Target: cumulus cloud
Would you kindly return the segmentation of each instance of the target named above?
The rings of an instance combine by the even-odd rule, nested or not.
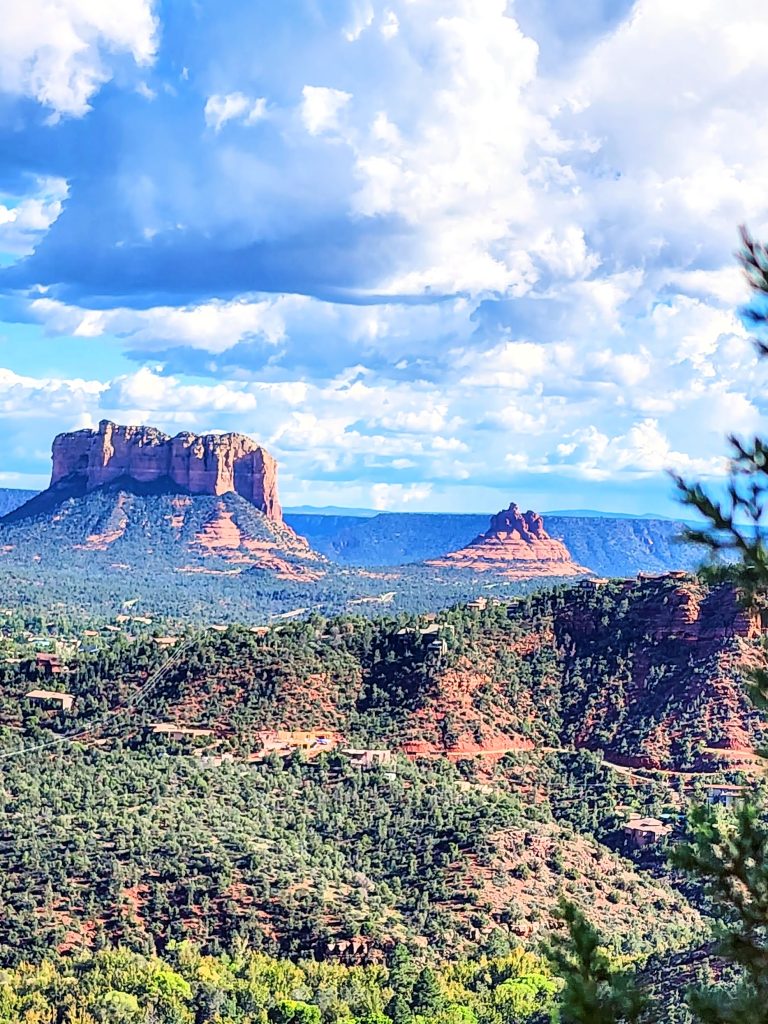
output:
[[[262,97],[255,99],[249,97],[240,92],[235,92],[227,94],[214,94],[207,99],[204,110],[205,123],[217,133],[227,122],[235,120],[247,126],[253,125],[265,116],[266,110],[266,99]]]
[[[241,414],[250,413],[257,408],[257,396],[238,383],[219,384],[210,386],[183,384],[173,377],[164,377],[145,367],[133,374],[117,377],[101,395],[101,403],[108,408],[118,410],[128,409],[145,411],[147,415],[178,411],[215,413],[219,412]]]
[[[65,414],[70,417],[75,409],[82,413],[84,407],[97,400],[106,387],[104,383],[95,380],[75,379],[68,380],[50,377],[37,378],[18,374],[8,368],[0,368],[0,414],[37,418],[42,415],[51,418]]]
[[[213,353],[223,352],[248,336],[257,335],[272,345],[285,337],[285,315],[307,303],[305,298],[288,296],[281,299],[266,298],[260,301],[214,302],[184,307],[154,307],[147,310],[120,308],[101,310],[70,306],[45,297],[32,300],[29,306],[29,313],[51,332],[71,334],[76,337],[98,337],[108,333],[116,334],[146,348],[163,348],[170,344],[183,345]]]
[[[332,480],[369,501],[371,486],[385,483],[455,488],[462,476],[500,490],[555,476],[607,485],[618,479],[646,489],[670,466],[702,474],[719,472],[725,430],[756,431],[764,424],[766,375],[734,310],[746,293],[731,256],[739,220],[765,230],[768,144],[755,130],[768,77],[759,42],[768,30],[768,11],[757,0],[703,1],[699,8],[657,0],[587,5],[576,14],[566,3],[511,5],[502,0],[347,0],[308,28],[287,5],[235,5],[222,12],[203,8],[186,24],[153,25],[147,5],[127,5],[151,19],[109,28],[114,12],[75,19],[75,0],[60,4],[86,48],[62,58],[66,67],[99,68],[53,104],[23,74],[11,90],[65,113],[83,113],[104,79],[134,62],[150,62],[160,29],[171,53],[183,46],[186,74],[158,59],[150,74],[155,103],[118,88],[81,120],[30,129],[8,160],[27,177],[0,201],[0,254],[24,257],[0,272],[7,320],[42,325],[46,353],[68,344],[114,352],[115,368],[103,370],[105,392],[84,401],[94,416],[103,400],[122,410],[190,417],[267,436],[296,478]],[[267,39],[254,67],[252,38]],[[30,30],[28,52],[47,44]],[[238,129],[263,120],[258,132]],[[222,67],[238,76],[222,82]]]
[[[89,101],[97,90],[112,77],[110,63],[114,55],[129,54],[138,65],[147,65],[154,59],[157,42],[156,24],[150,0],[122,0],[120,4],[94,3],[89,0],[58,0],[53,4],[44,0],[28,0],[21,4],[12,1],[4,5],[3,31],[0,35],[0,91],[31,98],[50,109],[54,118],[64,115],[80,117],[89,109]]]
[[[67,182],[61,178],[38,178],[34,183],[34,192],[23,196],[5,197],[5,201],[0,203],[0,251],[17,256],[27,255],[33,251],[35,245],[45,234],[60,215],[69,190]]]
[[[339,114],[352,98],[351,94],[340,89],[305,85],[302,91],[301,117],[307,130],[312,136],[338,128],[338,123]]]
[[[624,473],[635,476],[659,475],[669,470],[705,477],[723,476],[726,471],[726,460],[720,456],[698,458],[673,450],[668,439],[660,429],[657,421],[649,418],[632,425],[625,434],[611,437],[592,426],[577,431],[568,439],[557,446],[548,469],[555,470],[567,467],[593,479],[606,479],[617,473]]]
[[[406,505],[420,504],[428,500],[432,492],[430,484],[414,484],[406,485],[398,484],[378,483],[371,486],[370,491],[372,507],[379,510],[387,510]]]

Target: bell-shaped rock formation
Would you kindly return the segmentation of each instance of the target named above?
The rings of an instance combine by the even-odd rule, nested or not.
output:
[[[492,516],[488,530],[478,536],[465,547],[427,563],[431,565],[483,571],[492,571],[509,578],[532,578],[540,576],[565,577],[591,574],[590,570],[575,563],[565,544],[550,537],[544,527],[542,517],[533,511],[521,512],[513,502],[508,508]]]
[[[141,485],[156,484],[185,493],[217,496],[233,492],[245,498],[274,522],[282,523],[282,514],[277,491],[277,463],[265,449],[243,434],[201,435],[185,432],[171,437],[152,427],[138,426],[119,426],[104,419],[95,430],[87,429],[58,435],[54,440],[52,452],[53,464],[50,490],[68,489],[86,493],[121,480]]]

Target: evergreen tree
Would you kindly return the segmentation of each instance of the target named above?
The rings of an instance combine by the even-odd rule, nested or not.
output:
[[[768,1024],[768,803],[761,787],[729,818],[701,805],[690,816],[692,839],[674,853],[675,862],[699,877],[713,897],[717,914],[721,956],[740,973],[736,985],[715,984],[691,993],[690,1006],[701,1024]],[[687,531],[687,539],[706,546],[712,557],[703,574],[712,581],[733,583],[745,604],[764,619],[768,608],[768,538],[765,515],[768,504],[768,440],[756,437],[747,441],[730,435],[731,465],[725,497],[710,496],[702,485],[674,476],[682,503],[700,513],[705,524]],[[568,929],[568,939],[558,940],[549,953],[566,984],[561,997],[563,1021],[569,1024],[608,1024],[636,1020],[642,1003],[626,975],[613,973],[600,950],[597,932],[574,907],[565,904],[563,913]],[[742,228],[742,249],[738,255],[753,293],[753,303],[744,316],[762,330],[768,326],[768,247],[758,243]],[[757,666],[748,673],[746,683],[756,707],[768,711],[768,669]],[[647,1020],[665,1021],[662,1007],[651,1007]],[[768,341],[757,338],[757,350],[762,357],[768,356]]]
[[[691,816],[693,840],[679,851],[676,860],[708,884],[720,913],[721,954],[740,969],[740,981],[734,990],[718,986],[693,993],[690,1005],[698,1018],[711,1024],[763,1024],[768,1021],[768,816],[764,794],[760,790],[730,818],[720,817],[711,810],[700,808]],[[676,478],[682,502],[699,513],[706,522],[699,528],[689,530],[689,539],[706,546],[712,554],[709,575],[734,582],[745,603],[762,616],[768,605],[768,550],[765,515],[768,492],[768,441],[760,437],[745,440],[731,435],[731,466],[725,499],[710,496],[701,485]],[[768,323],[768,249],[756,242],[742,226],[739,259],[753,294],[752,306],[743,312],[761,332]],[[748,673],[748,686],[758,709],[768,710],[768,672],[762,667]],[[760,356],[768,356],[768,344],[759,336],[757,345]]]
[[[700,808],[691,816],[693,840],[677,852],[675,860],[703,880],[712,894],[720,917],[721,955],[740,969],[740,981],[735,989],[716,986],[693,993],[690,1005],[700,1020],[712,1024],[766,1024],[768,1020],[768,814],[764,796],[760,791],[743,803],[734,816],[722,817],[710,809]],[[760,615],[768,606],[768,549],[765,515],[768,492],[768,441],[759,437],[747,440],[730,436],[731,466],[725,498],[713,497],[700,485],[675,478],[683,503],[697,511],[704,519],[704,526],[689,531],[689,538],[706,546],[711,554],[709,576],[734,582],[745,602]],[[742,249],[738,255],[754,297],[745,317],[762,330],[768,322],[768,248],[753,240],[742,227]],[[762,710],[768,709],[768,672],[762,667],[749,672],[747,680],[754,703]],[[768,344],[758,337],[756,346],[761,357],[768,356]]]
[[[565,985],[560,998],[560,1018],[563,1024],[630,1024],[638,1020],[644,1001],[630,975],[613,969],[601,945],[600,935],[579,910],[571,903],[564,901],[561,906],[560,915],[567,928],[567,936],[553,939],[548,951],[556,973],[564,980]]]
[[[413,962],[413,957],[408,947],[399,942],[392,952],[389,965],[389,983],[396,995],[403,996],[409,1003],[417,974],[417,969]]]
[[[413,1017],[408,1003],[402,995],[395,994],[386,1006],[386,1014],[393,1024],[411,1024]]]
[[[413,1011],[418,1014],[426,1016],[438,1011],[442,1006],[444,1002],[443,994],[435,974],[429,967],[424,967],[419,974],[413,987],[412,1002]]]

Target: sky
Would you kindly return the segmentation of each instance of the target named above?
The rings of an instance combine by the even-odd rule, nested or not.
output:
[[[753,434],[766,427],[765,374],[738,311],[749,297],[734,258],[740,222],[768,241],[768,134],[763,130],[768,79],[768,4],[751,0],[321,0],[0,0],[0,486],[44,487],[50,474],[50,442],[57,432],[95,426],[100,419],[156,425],[169,433],[235,431],[249,434],[278,457],[283,503],[423,511],[493,511],[513,501],[541,510],[579,508],[675,514],[668,469],[717,485],[725,470],[725,433]]]

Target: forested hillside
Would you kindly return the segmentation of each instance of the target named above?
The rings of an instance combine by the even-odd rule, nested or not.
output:
[[[55,957],[45,968],[6,971],[3,994],[9,1013],[56,998],[49,978],[69,978],[68,958],[88,950],[77,984],[64,983],[69,1000],[100,1021],[110,1000],[156,1009],[159,1020],[217,1022],[207,996],[225,986],[231,1022],[250,1020],[244,1007],[261,1006],[273,1024],[284,1024],[285,998],[303,1021],[333,1019],[317,988],[320,976],[348,988],[349,1019],[365,1019],[353,987],[368,971],[377,1024],[411,1022],[430,1006],[469,1008],[481,1024],[545,1024],[558,982],[537,955],[563,894],[588,910],[619,962],[640,963],[703,943],[705,901],[665,867],[664,849],[634,850],[623,827],[629,813],[661,816],[680,834],[695,778],[736,781],[763,734],[762,723],[740,693],[740,668],[760,658],[761,622],[739,609],[732,590],[677,576],[626,583],[586,582],[506,602],[480,602],[427,615],[321,617],[263,627],[179,628],[130,616],[85,627],[38,617],[25,623],[5,609],[0,687],[0,821],[0,957],[9,966]],[[248,978],[312,971],[288,996],[275,981],[254,991],[227,974],[233,961],[248,964]],[[397,980],[402,957],[413,958],[412,983]],[[471,968],[455,959],[488,965],[482,986]],[[54,662],[33,652],[52,638]],[[203,962],[212,987],[203,987],[197,969]],[[514,1012],[499,1005],[514,992]],[[66,708],[49,688],[72,698]],[[321,966],[289,966],[284,957]],[[167,995],[146,993],[153,983]]]
[[[141,749],[85,750],[69,743],[48,753],[6,759],[4,767],[0,955],[5,962],[119,941],[141,950],[166,949],[171,941],[189,938],[214,953],[240,939],[267,953],[379,963],[396,942],[426,942],[461,955],[487,946],[497,930],[507,942],[519,942],[549,928],[561,889],[592,908],[626,954],[677,944],[696,932],[698,918],[678,893],[647,877],[564,822],[558,826],[546,801],[534,807],[514,792],[464,784],[456,769],[444,762],[429,766],[398,760],[386,770],[365,771],[329,754],[309,762],[273,757],[261,763],[208,765],[171,747],[148,746]],[[637,910],[650,901],[657,907],[652,920],[641,921]],[[605,802],[601,814],[613,813]]]
[[[35,496],[37,492],[12,488],[0,488],[0,517],[4,516],[11,512]]]
[[[599,749],[634,763],[682,768],[747,756],[760,741],[762,726],[739,684],[740,668],[762,657],[760,624],[741,611],[728,587],[709,589],[698,581],[670,578],[622,584],[585,584],[478,608],[459,607],[428,617],[308,619],[255,630],[236,626],[222,631],[187,632],[163,642],[178,642],[183,652],[146,694],[141,688],[169,654],[151,637],[128,639],[119,632],[104,646],[72,656],[66,684],[78,700],[69,720],[87,729],[118,701],[130,703],[140,691],[142,704],[132,712],[130,726],[137,737],[143,724],[160,719],[213,729],[221,750],[257,751],[256,729],[329,729],[356,745],[381,744],[403,750],[469,756],[476,752],[571,746]],[[2,667],[2,708],[6,716],[17,715],[25,688],[43,676],[32,661]],[[108,737],[114,723],[110,719],[94,734]],[[44,718],[40,726],[55,728],[62,722]]]
[[[189,622],[268,622],[274,615],[305,614],[310,607],[328,614],[357,610],[366,614],[439,608],[486,593],[489,582],[468,571],[441,572],[419,568],[373,571],[334,566],[283,523],[274,522],[237,494],[191,496],[123,482],[62,500],[49,492],[0,521],[0,566],[3,570],[0,600],[6,604],[30,608],[73,603],[94,614],[117,614],[128,604],[149,613],[169,616]],[[537,582],[499,579],[493,583],[504,597],[529,591]]]

